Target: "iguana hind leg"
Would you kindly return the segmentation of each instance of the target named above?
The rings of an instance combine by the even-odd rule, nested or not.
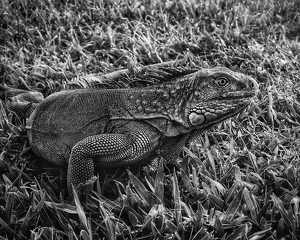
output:
[[[68,165],[68,175],[67,173],[68,190],[72,191],[72,185],[75,187],[81,183],[84,183],[94,175],[94,166],[100,166],[105,168],[114,167],[121,167],[121,166],[133,164],[139,161],[143,161],[158,145],[158,139],[160,136],[150,131],[144,130],[146,131],[132,131],[131,133],[117,134],[100,134],[86,137],[75,145],[72,149]]]
[[[18,115],[20,116],[24,116],[28,118],[33,111],[39,103],[41,103],[44,99],[42,93],[35,91],[22,90],[0,85],[0,92],[4,93],[6,97],[7,101],[6,102],[8,109],[9,109],[14,112]]]

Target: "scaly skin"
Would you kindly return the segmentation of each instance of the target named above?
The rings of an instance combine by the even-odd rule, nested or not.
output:
[[[68,173],[67,178],[69,191],[80,183],[84,183],[93,176],[95,166],[108,167],[116,167],[143,162],[156,156],[161,156],[170,162],[174,161],[186,143],[190,142],[203,130],[237,114],[248,106],[258,90],[258,85],[254,79],[241,73],[237,73],[225,68],[211,68],[209,69],[202,69],[192,73],[176,75],[169,69],[168,81],[161,84],[144,88],[122,89],[82,89],[59,92],[51,95],[38,105],[29,119],[28,126],[28,138],[33,151],[45,159],[58,165],[68,165]]]

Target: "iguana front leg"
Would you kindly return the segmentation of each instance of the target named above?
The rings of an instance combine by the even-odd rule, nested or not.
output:
[[[106,168],[113,167],[118,167],[130,165],[143,160],[155,150],[159,143],[160,134],[155,131],[148,129],[149,127],[142,129],[138,128],[140,124],[135,123],[134,126],[136,130],[130,132],[110,134],[102,134],[89,136],[80,141],[72,148],[68,166],[67,180],[69,193],[72,189],[72,185],[75,187],[82,183],[84,183],[94,175],[94,167],[98,166]]]
[[[179,135],[175,137],[168,139],[165,141],[162,142],[164,143],[160,146],[158,154],[159,155],[164,158],[164,159],[168,164],[177,165],[177,159],[179,155],[189,138],[190,134],[187,134],[183,135]]]
[[[177,162],[179,154],[183,151],[183,147],[188,145],[195,140],[200,137],[200,136],[203,131],[204,130],[196,130],[187,134],[181,135],[167,139],[168,140],[163,141],[162,145],[159,147],[158,154],[159,156],[163,157],[163,158],[167,164],[176,165],[174,166],[179,166],[178,162]],[[154,161],[153,163],[154,167],[158,163]]]

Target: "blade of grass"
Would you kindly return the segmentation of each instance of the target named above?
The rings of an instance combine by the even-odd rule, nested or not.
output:
[[[251,228],[251,223],[247,223],[245,224],[244,224],[239,227],[230,234],[226,239],[227,240],[236,240],[241,238],[247,235],[248,231],[249,232]]]
[[[127,172],[132,183],[134,187],[139,195],[150,207],[153,206],[154,202],[154,199],[146,188],[140,181],[137,177],[135,177],[128,169]]]
[[[88,222],[84,211],[78,196],[77,193],[73,187],[73,193],[75,204],[76,209],[78,216],[81,227],[82,228],[86,231],[89,232]]]
[[[173,194],[174,206],[175,218],[178,228],[178,230],[181,229],[182,225],[182,220],[181,207],[180,200],[181,202],[180,195],[180,191],[179,189],[177,176],[175,171],[175,169],[172,177],[173,187]]]
[[[154,193],[157,198],[156,197],[155,203],[158,204],[163,203],[164,197],[164,183],[163,185],[164,179],[164,172],[163,159],[161,158],[159,162],[159,163],[156,176],[154,185],[155,187],[155,193]],[[160,202],[156,202],[156,201],[158,198]]]

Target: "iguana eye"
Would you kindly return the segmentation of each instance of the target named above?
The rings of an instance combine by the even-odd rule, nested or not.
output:
[[[219,87],[224,87],[228,85],[229,83],[229,79],[228,79],[224,77],[219,77],[215,80],[215,84]]]

